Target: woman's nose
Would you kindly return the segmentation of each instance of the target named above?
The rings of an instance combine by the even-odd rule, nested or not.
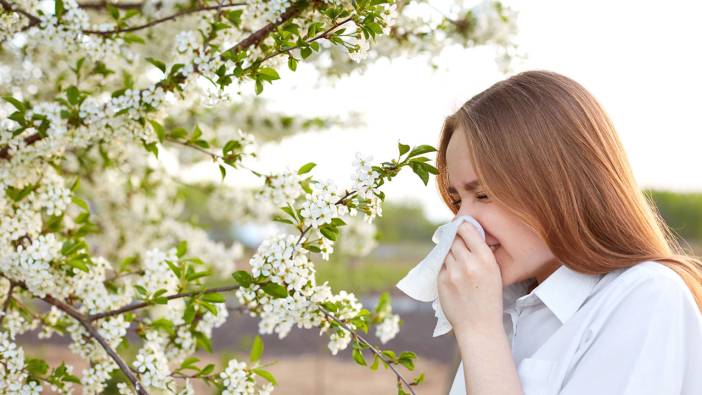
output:
[[[463,215],[469,215],[477,219],[477,211],[474,205],[469,204],[471,203],[465,202],[461,202],[459,209],[457,212],[455,217],[457,217]]]

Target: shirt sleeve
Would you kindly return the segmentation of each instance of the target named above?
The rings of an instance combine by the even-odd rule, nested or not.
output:
[[[620,289],[619,295],[611,298],[609,314],[605,313],[600,323],[592,327],[592,336],[588,343],[582,344],[583,350],[562,384],[558,395],[658,395],[663,394],[702,395],[702,315],[688,287],[680,277],[664,276],[649,276],[633,282]]]

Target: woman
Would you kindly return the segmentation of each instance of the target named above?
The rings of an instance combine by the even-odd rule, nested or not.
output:
[[[449,395],[542,394],[577,395],[623,395],[702,394],[702,263],[684,252],[651,203],[638,188],[619,139],[605,111],[588,91],[572,79],[550,71],[526,71],[499,82],[469,100],[444,122],[437,159],[438,187],[443,199],[456,215],[472,215],[486,231],[485,242],[473,227],[463,222],[439,273],[439,299],[456,337],[462,358]]]

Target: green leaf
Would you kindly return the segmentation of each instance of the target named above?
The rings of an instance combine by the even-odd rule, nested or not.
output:
[[[162,143],[164,141],[166,133],[164,128],[159,122],[152,120],[148,120],[151,125],[154,131],[157,135],[159,140]]]
[[[211,340],[201,332],[195,330],[194,334],[196,338],[196,343],[206,350],[211,353],[212,349]],[[210,364],[204,368],[199,374],[205,375],[210,373],[214,369],[214,365]],[[203,373],[206,369],[207,373]],[[212,368],[208,367],[212,366]]]
[[[212,315],[216,316],[217,314],[217,310],[215,306],[203,300],[200,300],[199,299],[198,304],[208,310]]]
[[[381,353],[388,359],[391,361],[395,361],[396,359],[396,354],[391,350],[383,350]]]
[[[428,172],[437,175],[439,170],[432,165],[428,163],[422,163],[421,166]]]
[[[148,291],[143,286],[139,285],[134,285],[134,287],[138,290],[136,291],[143,295],[147,295],[148,293]]]
[[[400,155],[401,156],[408,152],[410,148],[409,145],[406,145],[398,142],[398,147]]]
[[[198,139],[194,141],[193,140],[193,144],[199,147],[204,149],[208,149],[210,147],[208,142],[206,140],[202,139]]]
[[[352,353],[353,358],[357,364],[361,365],[362,366],[366,366],[367,364],[364,357],[362,353],[358,348],[354,347]]]
[[[187,130],[181,127],[177,127],[172,130],[171,133],[170,133],[173,138],[178,139],[185,137],[187,134],[188,133]]]
[[[181,269],[174,264],[174,263],[169,260],[164,261],[166,262],[170,269],[176,276],[176,277],[180,278],[181,274]]]
[[[262,285],[263,291],[275,298],[284,298],[288,296],[288,292],[286,288],[279,284],[271,282]]]
[[[320,247],[310,243],[304,243],[303,242],[302,247],[312,252],[318,253],[322,252],[321,251]]]
[[[214,364],[207,364],[198,374],[198,376],[204,376],[209,374],[214,370],[215,366]]]
[[[73,183],[70,188],[71,192],[74,192],[79,188],[80,184],[80,179],[78,176]]]
[[[147,57],[145,60],[152,64],[162,71],[164,73],[166,73],[166,67],[165,63],[156,59],[151,57]]]
[[[68,265],[85,272],[89,272],[89,270],[88,266],[84,263],[83,259],[71,259],[66,262]]]
[[[80,98],[80,92],[77,87],[72,85],[73,86],[68,87],[66,91],[66,94],[70,104],[75,105],[79,104]]]
[[[423,382],[425,377],[424,373],[423,372],[418,375],[420,376],[415,377],[411,383],[413,385],[417,385]]]
[[[187,369],[199,370],[199,368],[192,366],[194,364],[200,361],[200,359],[195,357],[190,357],[186,359],[181,363],[180,368],[184,370]]]
[[[288,59],[288,68],[292,71],[296,71],[298,60],[295,58],[291,56],[289,56]]]
[[[44,360],[35,358],[29,358],[25,363],[27,369],[31,375],[36,376],[42,376],[48,372],[48,364]]]
[[[158,158],[158,148],[156,143],[151,143],[147,144],[145,143],[143,144],[146,150],[154,154],[154,156]]]
[[[54,8],[55,16],[59,21],[64,13],[65,9],[64,5],[63,0],[55,0]]]
[[[265,68],[260,68],[258,71],[258,76],[263,79],[267,81],[271,81],[276,80],[280,78],[279,75],[275,69],[268,67],[263,67]]]
[[[378,355],[379,354],[374,354],[374,360],[370,368],[372,370],[377,370],[380,359]]]
[[[273,216],[272,220],[279,222],[291,224],[295,224],[291,221],[287,219],[283,218],[279,216]]]
[[[204,270],[206,271],[202,271],[188,274],[186,278],[188,281],[192,281],[197,279],[211,275],[213,273],[209,270]]]
[[[186,307],[183,318],[186,323],[191,324],[195,316],[195,307],[191,300],[189,301],[186,306]]]
[[[333,241],[336,241],[338,234],[338,230],[336,227],[330,226],[327,223],[319,228],[320,234],[321,232],[324,237]]]
[[[8,102],[12,104],[18,111],[23,112],[27,109],[26,108],[22,102],[10,96],[4,96],[3,99]]]
[[[336,226],[342,226],[347,224],[341,219],[336,217],[331,219],[331,225]]]
[[[163,318],[158,319],[151,322],[150,326],[156,329],[161,329],[172,335],[175,335],[175,330],[173,322],[167,319]]]
[[[123,34],[122,39],[127,43],[135,43],[144,44],[145,42],[140,36],[133,34]]]
[[[239,29],[241,22],[241,16],[243,12],[243,10],[239,9],[237,10],[233,10],[229,11],[225,14],[227,19],[235,26]]]
[[[213,303],[224,303],[226,300],[224,296],[220,293],[207,293],[209,294],[204,294],[201,298],[201,300]]]
[[[178,245],[176,252],[177,257],[179,258],[183,257],[186,253],[188,248],[186,240],[181,240]]]
[[[223,155],[227,155],[231,152],[242,147],[241,143],[237,140],[229,140],[225,145],[222,150]]]
[[[408,158],[426,153],[437,151],[434,147],[427,145],[421,145],[416,147],[409,153]]]
[[[272,385],[277,385],[277,382],[272,374],[269,372],[260,368],[255,368],[251,371],[269,381]]]
[[[412,352],[407,351],[401,353],[398,358],[400,364],[401,364],[407,368],[407,369],[412,370],[414,369],[414,361],[412,361],[416,358],[416,354]]]
[[[112,5],[108,3],[107,5],[106,3],[106,8],[112,17],[113,19],[118,20],[119,18],[119,9]]]
[[[154,300],[153,301],[158,304],[168,304],[168,298],[164,297],[156,297],[152,299]]]
[[[310,162],[300,167],[297,174],[300,175],[307,173],[313,169],[316,165],[314,162]]]
[[[245,288],[248,288],[253,282],[253,278],[248,272],[241,270],[232,273],[232,277],[236,280],[238,284]]]
[[[221,176],[221,180],[224,180],[226,176],[226,168],[222,165],[218,165]]]
[[[251,362],[255,362],[259,360],[263,352],[264,348],[264,344],[260,336],[256,335],[254,339],[250,353],[250,360]]]
[[[421,167],[421,163],[415,162],[409,162],[410,166],[414,172],[418,175],[425,185],[427,185],[429,176],[427,171],[426,170],[422,165]]]
[[[86,211],[89,211],[89,206],[82,198],[75,196],[73,196],[72,199],[72,203],[73,203],[82,208]]]

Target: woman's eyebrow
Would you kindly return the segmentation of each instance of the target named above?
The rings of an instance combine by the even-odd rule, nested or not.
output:
[[[480,185],[480,183],[478,180],[474,180],[470,182],[468,182],[463,184],[463,188],[468,191],[472,191],[476,189],[476,187]],[[457,193],[456,189],[453,186],[449,186],[447,190],[448,190],[449,193]]]

